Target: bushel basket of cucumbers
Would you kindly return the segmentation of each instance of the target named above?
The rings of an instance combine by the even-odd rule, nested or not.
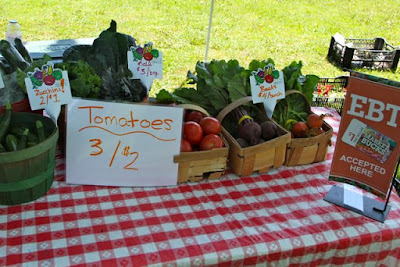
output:
[[[56,146],[58,138],[58,129],[50,118],[35,113],[13,112],[8,102],[5,114],[0,115],[0,204],[11,205],[29,202],[38,198],[46,194],[52,183],[54,175]]]

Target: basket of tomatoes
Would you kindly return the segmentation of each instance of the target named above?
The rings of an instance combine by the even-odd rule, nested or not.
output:
[[[286,129],[291,133],[291,140],[287,147],[285,163],[286,166],[292,166],[308,164],[324,161],[328,150],[328,146],[331,145],[331,138],[333,134],[333,130],[331,126],[323,120],[327,116],[332,116],[328,114],[317,115],[311,111],[310,104],[304,95],[300,92],[296,90],[288,90],[285,99],[279,100],[275,109],[273,117]]]
[[[187,104],[179,105],[185,109],[185,113],[183,125],[183,133],[181,143],[181,153],[174,158],[174,162],[179,164],[178,171],[178,183],[190,182],[194,182],[206,179],[217,179],[224,173],[227,167],[227,160],[229,148],[228,144],[222,134],[223,127],[219,121],[215,118],[210,116],[208,112],[199,106]]]

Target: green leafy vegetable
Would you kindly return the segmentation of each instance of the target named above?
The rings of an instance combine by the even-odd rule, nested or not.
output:
[[[80,60],[76,62],[70,61],[61,63],[56,66],[61,69],[68,71],[68,76],[70,83],[71,88],[72,96],[78,97],[89,98],[98,98],[100,94],[100,88],[102,84],[101,78],[97,75],[92,67],[85,61]]]
[[[305,76],[301,73],[301,69],[303,65],[301,61],[297,62],[293,61],[289,66],[285,67],[282,71],[284,75],[285,85],[285,91],[292,90],[297,90],[303,93],[308,101],[311,102],[313,97],[314,90],[318,83],[319,77],[315,75],[305,75]]]
[[[183,86],[170,93],[164,90],[161,90],[156,97],[157,102],[162,102],[189,103],[198,105],[204,108],[213,116],[215,116],[230,103],[245,96],[250,95],[249,72],[244,68],[240,66],[238,60],[231,60],[227,61],[223,60],[213,60],[210,62],[197,62],[195,69],[195,74],[189,71],[187,84],[195,84],[197,88],[188,88]]]
[[[87,62],[102,79],[102,84],[99,96],[104,99],[129,101],[138,102],[142,101],[147,95],[147,89],[140,81],[131,79],[132,75],[127,66],[127,53],[130,47],[135,45],[135,39],[128,35],[117,32],[117,26],[116,21],[112,20],[108,29],[104,31],[94,40],[93,45],[81,45],[73,46],[64,51],[63,58],[64,62],[81,60]]]
[[[308,115],[309,109],[309,105],[306,99],[302,95],[298,94],[290,94],[284,99],[279,100],[276,106],[273,114],[273,118],[275,121],[286,129],[290,131],[293,123],[300,121],[305,121]]]

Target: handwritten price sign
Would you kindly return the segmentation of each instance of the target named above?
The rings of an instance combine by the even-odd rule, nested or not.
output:
[[[183,109],[174,107],[166,107],[135,104],[125,104],[77,99],[73,98],[72,103],[68,105],[67,122],[67,134],[66,179],[67,183],[118,186],[154,186],[175,185],[177,181],[178,165],[172,161],[174,156],[180,154],[180,142],[181,138]]]
[[[46,63],[48,64],[42,66],[42,69],[36,68],[34,72],[27,73],[29,77],[25,78],[25,83],[30,104],[32,110],[45,109],[50,106],[58,105],[67,104],[71,101],[72,97],[71,92],[67,71],[63,71],[59,69],[54,68],[54,64],[51,62]]]
[[[137,47],[131,47],[127,54],[128,58],[128,68],[132,71],[134,79],[140,79],[149,92],[152,83],[154,79],[162,79],[163,67],[163,60],[162,53],[158,50],[153,48],[152,42],[144,45],[144,47],[139,46]]]
[[[253,103],[263,103],[267,115],[271,118],[277,102],[277,100],[285,98],[284,76],[282,72],[275,69],[273,64],[269,64],[263,68],[265,69],[260,69],[253,71],[250,77],[250,84],[252,96]]]

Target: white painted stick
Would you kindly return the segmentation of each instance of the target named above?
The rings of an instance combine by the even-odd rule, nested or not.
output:
[[[209,46],[210,37],[212,21],[213,12],[214,0],[211,0],[211,4],[210,13],[209,22],[207,38],[206,44],[205,57],[204,62],[208,62],[207,61]]]

